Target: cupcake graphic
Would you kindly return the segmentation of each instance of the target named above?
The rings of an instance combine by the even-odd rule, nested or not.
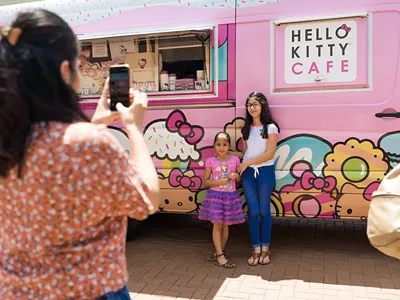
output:
[[[200,158],[200,153],[196,145],[201,141],[204,135],[204,130],[201,126],[189,124],[186,119],[185,115],[179,110],[175,110],[165,119],[159,119],[152,122],[145,128],[144,136],[151,155],[162,162],[162,167],[167,171],[176,168],[185,169],[188,165],[190,161],[198,161]],[[162,175],[167,176],[167,174]]]

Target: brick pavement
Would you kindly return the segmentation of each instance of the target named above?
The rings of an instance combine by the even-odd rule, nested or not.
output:
[[[191,220],[186,216],[156,216],[149,221],[135,240],[127,243],[128,268],[130,275],[129,287],[134,300],[151,299],[199,299],[234,300],[238,299],[261,300],[303,300],[312,299],[329,300],[333,299],[348,300],[389,299],[400,300],[400,261],[384,256],[369,245],[365,233],[365,224],[349,222],[323,222],[316,220],[275,220],[273,227],[270,265],[253,267],[247,266],[246,259],[251,253],[247,224],[232,227],[230,240],[227,248],[228,254],[236,265],[235,269],[225,270],[205,261],[206,257],[212,253],[210,226],[195,226],[200,222]],[[165,227],[169,225],[179,227],[162,230],[154,227]]]

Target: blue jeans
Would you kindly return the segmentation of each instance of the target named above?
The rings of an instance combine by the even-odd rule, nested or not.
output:
[[[128,288],[125,285],[123,288],[116,292],[110,292],[104,295],[97,298],[96,300],[128,300],[132,299],[130,297]]]
[[[258,168],[258,173],[253,167],[248,167],[243,174],[242,181],[243,188],[248,208],[248,220],[251,239],[253,247],[266,246],[270,246],[272,223],[272,217],[270,209],[271,197],[275,184],[275,166],[265,166]]]

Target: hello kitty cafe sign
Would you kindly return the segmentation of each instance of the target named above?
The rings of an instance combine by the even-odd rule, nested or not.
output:
[[[275,91],[297,89],[313,89],[335,87],[365,87],[368,83],[367,72],[368,68],[367,49],[367,17],[323,20],[275,25],[275,51],[274,55],[275,79]]]

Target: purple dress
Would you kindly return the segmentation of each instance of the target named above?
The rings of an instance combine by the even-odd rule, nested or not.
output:
[[[199,216],[199,219],[210,221],[213,223],[220,223],[228,225],[239,224],[245,222],[244,214],[239,193],[236,189],[236,183],[234,179],[224,186],[213,187],[208,190],[204,199],[201,204]],[[211,169],[211,175],[210,180],[219,180],[222,178],[227,177],[231,173],[235,173],[240,161],[237,156],[231,155],[227,160],[223,161],[219,160],[216,156],[207,159],[206,162],[205,167]]]

